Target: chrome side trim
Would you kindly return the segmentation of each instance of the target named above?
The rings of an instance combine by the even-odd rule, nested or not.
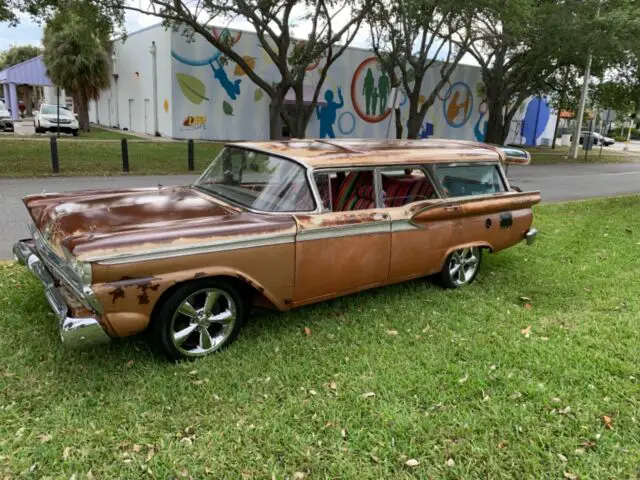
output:
[[[348,236],[365,235],[381,233],[390,233],[391,227],[389,221],[381,221],[379,222],[370,222],[358,224],[339,226],[333,226],[308,230],[303,230],[298,233],[297,241],[307,241]]]
[[[393,220],[391,225],[391,229],[392,233],[407,231],[411,231],[420,229],[421,227],[417,225],[409,220]]]
[[[46,299],[58,319],[58,328],[61,341],[67,346],[73,348],[107,342],[110,338],[95,317],[87,317],[77,318],[68,316],[68,307],[63,297],[56,286],[54,279],[39,256],[33,250],[26,241],[18,241],[13,248],[14,256],[19,263],[26,266],[32,273],[44,286]]]
[[[106,265],[118,264],[170,258],[178,256],[200,254],[251,248],[274,245],[291,243],[295,243],[295,234],[292,233],[267,236],[263,236],[251,238],[222,240],[215,243],[207,243],[159,248],[149,250],[142,253],[119,253],[108,255],[99,255],[85,259],[85,261],[94,262]]]

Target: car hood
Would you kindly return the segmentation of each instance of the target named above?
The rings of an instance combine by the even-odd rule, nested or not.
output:
[[[41,114],[40,117],[45,120],[50,121],[54,121],[58,118],[57,114]],[[71,116],[61,114],[60,116],[60,120],[65,120],[70,121],[72,122],[76,120],[76,118]]]
[[[295,234],[295,223],[292,217],[250,213],[226,204],[191,187],[160,187],[144,189],[84,191],[66,194],[48,194],[27,196],[24,202],[38,230],[58,255],[63,256],[68,252],[82,260],[94,260],[100,258],[142,253],[160,248],[171,248],[183,245],[209,243],[250,232],[260,235],[291,231]]]

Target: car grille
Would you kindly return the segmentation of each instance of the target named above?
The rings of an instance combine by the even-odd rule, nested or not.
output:
[[[70,119],[65,119],[61,118],[60,117],[59,122],[57,118],[53,118],[55,119],[51,120],[51,123],[68,124],[72,123]]]

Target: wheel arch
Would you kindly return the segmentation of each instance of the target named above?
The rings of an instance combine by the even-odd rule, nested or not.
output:
[[[438,271],[442,271],[448,258],[454,251],[466,248],[470,248],[475,247],[482,249],[487,249],[490,253],[494,253],[494,247],[489,243],[485,241],[478,241],[474,242],[470,242],[454,246],[446,250],[440,262],[440,267]]]

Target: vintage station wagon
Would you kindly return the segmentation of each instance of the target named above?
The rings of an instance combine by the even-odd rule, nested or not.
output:
[[[254,305],[284,310],[375,287],[436,274],[444,287],[457,288],[471,283],[479,271],[483,251],[496,252],[535,237],[531,207],[540,201],[539,192],[522,192],[509,186],[502,164],[528,163],[530,156],[522,150],[458,141],[293,140],[278,142],[228,144],[193,186],[31,195],[23,199],[32,219],[32,238],[15,243],[14,253],[44,284],[46,298],[59,318],[59,332],[65,345],[85,345],[150,330],[159,348],[172,359],[207,355],[233,342]]]

